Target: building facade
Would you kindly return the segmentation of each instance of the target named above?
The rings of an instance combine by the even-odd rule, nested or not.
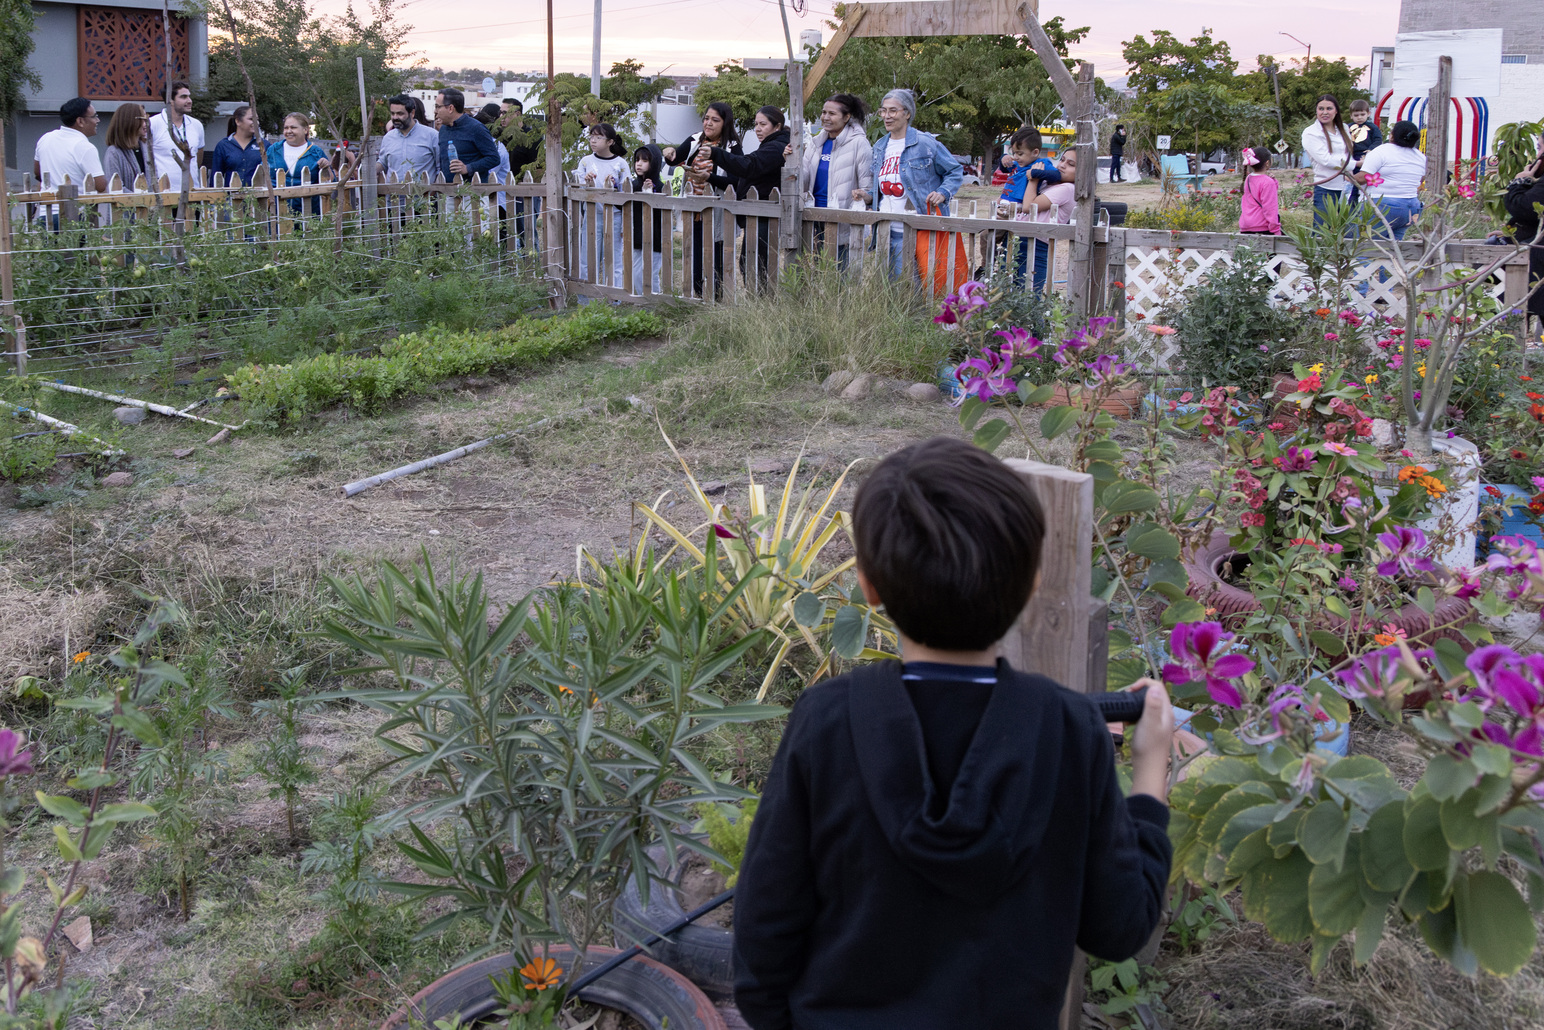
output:
[[[164,107],[166,55],[160,0],[97,0],[90,4],[39,2],[33,3],[35,49],[28,63],[42,81],[39,89],[27,92],[23,110],[5,124],[6,174],[13,182],[30,170],[37,138],[60,125],[58,111],[62,104],[78,95],[91,99],[103,121],[93,142],[103,151],[109,117],[123,102],[141,102],[152,114]],[[174,1],[171,17],[172,79],[200,83],[208,78],[208,26],[201,15],[190,17],[175,13],[180,4]],[[207,143],[211,148],[222,133],[210,130]]]

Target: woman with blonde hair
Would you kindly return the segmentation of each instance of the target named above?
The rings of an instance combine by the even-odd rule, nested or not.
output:
[[[114,176],[118,178],[122,192],[135,192],[135,183],[140,174],[148,177],[147,150],[150,137],[149,119],[143,106],[137,103],[124,103],[114,113],[106,133],[106,145],[103,166],[110,187]]]
[[[1315,122],[1304,128],[1301,139],[1303,150],[1311,159],[1314,179],[1313,199],[1315,227],[1322,223],[1322,215],[1331,197],[1341,197],[1353,186],[1351,174],[1354,169],[1353,144],[1343,124],[1339,101],[1331,94],[1323,94],[1317,100]]]
[[[291,112],[285,116],[283,124],[283,138],[270,145],[266,155],[272,178],[276,184],[278,172],[282,170],[286,177],[286,185],[300,185],[303,171],[310,170],[312,183],[316,183],[330,177],[331,167],[326,153],[322,147],[310,139],[311,121],[307,116],[298,112]],[[290,208],[296,212],[302,211],[299,198],[291,198]],[[312,214],[320,214],[320,197],[312,199]]]

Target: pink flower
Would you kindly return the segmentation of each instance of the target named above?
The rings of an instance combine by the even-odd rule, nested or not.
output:
[[[1353,592],[1359,587],[1357,581],[1349,575],[1343,575],[1338,579],[1337,583],[1344,591]]]
[[[1383,177],[1376,172],[1367,172],[1365,175],[1365,186],[1374,187],[1382,185],[1385,181]]]
[[[1012,367],[1012,360],[998,352],[988,348],[982,351],[982,356],[961,361],[954,374],[962,384],[961,403],[967,395],[974,395],[983,402],[1014,392],[1016,386],[1009,377]]]
[[[714,523],[712,527],[716,537],[723,539],[738,539],[738,536],[733,531],[718,523]]]
[[[1427,537],[1418,527],[1398,526],[1392,531],[1379,534],[1378,541],[1389,552],[1389,556],[1375,567],[1380,576],[1393,576],[1397,574],[1412,576],[1419,572],[1430,572],[1434,567],[1433,560],[1419,555],[1427,547]]]
[[[1170,651],[1175,661],[1164,666],[1162,674],[1166,683],[1175,684],[1204,680],[1207,691],[1214,701],[1227,707],[1238,708],[1243,705],[1243,696],[1233,682],[1255,669],[1255,661],[1242,655],[1226,653],[1226,647],[1234,638],[1234,634],[1224,631],[1218,622],[1178,623],[1171,632]]]
[[[953,324],[966,322],[977,313],[988,306],[988,301],[985,284],[972,280],[961,284],[957,293],[948,295],[943,302],[940,313],[934,318],[934,322],[940,324]]]
[[[1331,332],[1324,333],[1324,339],[1327,341],[1337,341],[1339,338],[1338,334]]]
[[[1154,333],[1163,336],[1174,335],[1177,331],[1174,327],[1150,324],[1145,327]]]
[[[1322,445],[1325,450],[1344,456],[1355,456],[1359,453],[1354,448],[1338,442],[1327,442]]]
[[[1464,183],[1460,183],[1457,187],[1457,193],[1462,197],[1466,199],[1473,199],[1476,195],[1476,191],[1471,185]]]
[[[26,775],[34,772],[30,750],[19,750],[26,741],[22,736],[9,728],[0,728],[0,777],[12,775]]]

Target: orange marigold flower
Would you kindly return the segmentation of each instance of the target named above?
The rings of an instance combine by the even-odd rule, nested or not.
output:
[[[1445,493],[1447,488],[1440,480],[1435,477],[1427,475],[1418,478],[1417,483],[1423,487],[1427,492],[1429,497],[1437,497]]]
[[[524,986],[530,990],[542,991],[558,985],[561,981],[563,973],[561,966],[554,960],[547,958],[535,958],[519,971],[525,982]]]
[[[1428,474],[1428,469],[1423,466],[1415,465],[1404,467],[1398,472],[1397,477],[1399,482],[1406,483],[1416,480]]]
[[[1327,318],[1332,313],[1330,309],[1326,308],[1318,308],[1315,313],[1319,318]]]
[[[74,664],[79,664],[83,662],[92,655],[89,650],[77,653],[73,655],[72,660]]]

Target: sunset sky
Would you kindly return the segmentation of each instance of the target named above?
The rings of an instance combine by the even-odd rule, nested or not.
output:
[[[1243,71],[1252,67],[1257,53],[1275,53],[1283,62],[1303,56],[1305,50],[1279,32],[1289,32],[1312,46],[1315,55],[1350,58],[1354,66],[1367,65],[1370,47],[1394,44],[1400,0],[1294,0],[1288,3],[1253,3],[1234,0],[1100,0],[1096,3],[1042,0],[1042,20],[1062,13],[1070,26],[1090,25],[1091,33],[1074,55],[1094,61],[1098,75],[1110,80],[1126,74],[1120,58],[1121,43],[1138,32],[1167,29],[1187,39],[1205,26],[1230,43]],[[777,0],[606,0],[602,48],[603,68],[626,57],[641,60],[650,74],[666,68],[685,75],[706,72],[728,58],[769,57],[785,52]],[[395,6],[401,20],[414,26],[409,43],[430,65],[531,70],[545,67],[545,4],[529,1],[515,5],[492,5],[464,0],[408,0]],[[593,0],[554,0],[557,30],[556,57],[558,70],[588,72],[591,52]],[[821,28],[831,16],[831,0],[810,0],[804,17],[790,17],[795,43],[800,27]],[[341,11],[345,0],[318,0],[322,13]]]

